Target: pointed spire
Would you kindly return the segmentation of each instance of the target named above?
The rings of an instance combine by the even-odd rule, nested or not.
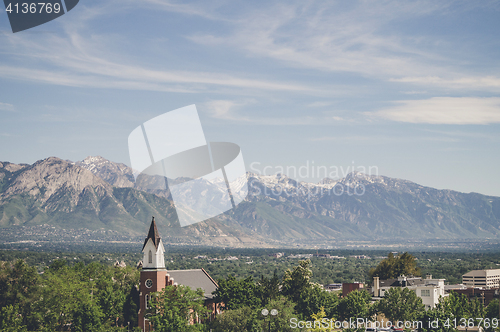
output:
[[[148,234],[148,235],[144,242],[143,249],[150,238],[155,246],[156,250],[157,249],[160,241],[160,237],[158,232],[155,220],[153,215],[152,220]]]

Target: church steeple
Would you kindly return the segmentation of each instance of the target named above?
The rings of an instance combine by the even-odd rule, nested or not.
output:
[[[142,251],[143,253],[143,260],[140,278],[140,294],[139,326],[144,332],[147,320],[145,316],[146,313],[149,308],[149,302],[151,298],[151,293],[158,292],[160,291],[168,285],[169,279],[165,266],[164,257],[164,249],[157,227],[154,217],[153,216],[148,234],[144,242]]]
[[[153,215],[152,220],[148,234],[148,235],[144,241],[143,250],[146,245],[149,239],[151,239],[152,240],[155,247],[157,250],[161,239],[159,235],[154,217]]]
[[[159,270],[157,269],[165,270],[164,255],[164,248],[160,237],[158,231],[154,217],[153,216],[149,230],[148,235],[145,240],[142,251],[144,255],[143,258],[143,269],[154,270]]]

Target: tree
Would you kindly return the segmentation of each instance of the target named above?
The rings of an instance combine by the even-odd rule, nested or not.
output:
[[[490,302],[485,311],[485,317],[488,318],[492,319],[493,318],[500,318],[499,315],[499,300],[497,299],[495,299]]]
[[[365,290],[356,290],[351,292],[345,297],[340,300],[338,307],[339,316],[341,320],[349,320],[349,318],[369,318],[370,314],[370,305],[371,297],[369,293]]]
[[[398,321],[415,321],[422,313],[425,309],[421,298],[417,297],[416,292],[407,288],[394,287],[389,289],[385,294],[384,298],[379,301],[377,305],[378,311],[384,314],[388,319],[394,323]]]
[[[89,300],[84,300],[77,305],[76,309],[73,314],[73,319],[71,327],[71,332],[84,332],[93,331],[97,332],[101,330],[103,314],[99,306],[93,303]]]
[[[459,294],[452,291],[447,298],[443,299],[439,304],[442,310],[452,315],[457,321],[464,317],[465,319],[472,318],[476,318],[483,317],[484,313],[484,309],[482,305],[477,298],[470,301],[465,294]]]
[[[66,268],[53,269],[52,266],[44,273],[43,287],[41,293],[42,300],[38,303],[36,311],[40,313],[43,317],[41,323],[47,330],[62,330],[66,324],[70,324],[72,319],[72,314],[76,309],[77,302],[80,302],[75,299],[83,295],[86,289],[79,279],[70,269]]]
[[[486,308],[485,311],[485,318],[488,318],[491,323],[494,318],[499,319],[499,300],[497,299],[493,299]],[[493,331],[494,329],[491,325],[494,325],[490,323],[490,327],[485,329],[488,331]]]
[[[124,292],[120,290],[117,284],[113,280],[110,275],[103,275],[96,281],[95,292],[94,289],[96,303],[98,303],[102,310],[105,319],[110,326],[113,325],[117,326],[120,319],[123,320],[122,311],[126,296]]]
[[[476,318],[484,318],[483,306],[479,302],[477,299],[471,301],[463,294],[458,294],[455,292],[451,292],[449,296],[445,298],[441,298],[436,307],[421,313],[419,320],[423,322],[423,327],[418,330],[422,332],[425,331],[450,332],[455,331],[454,324],[461,325],[468,322],[468,319],[474,319],[477,324]],[[432,322],[437,323],[432,327]]]
[[[253,325],[254,329],[253,331],[266,331],[270,324],[271,331],[289,332],[296,331],[290,327],[290,320],[296,316],[293,310],[293,303],[291,303],[289,299],[283,296],[280,296],[274,300],[272,300],[264,307],[259,308],[258,310],[254,311],[258,319],[257,322],[259,323]],[[273,317],[269,314],[265,320],[261,313],[262,309],[266,309],[270,311],[275,308],[279,313]]]
[[[133,284],[130,291],[125,300],[123,309],[124,321],[124,325],[130,324],[130,326],[138,326],[138,317],[139,301],[140,301],[138,288]]]
[[[201,331],[205,328],[198,320],[205,318],[208,312],[204,305],[204,293],[202,289],[192,290],[188,287],[180,285],[178,286],[167,286],[160,292],[154,293],[150,305],[152,306],[145,315],[150,315],[149,319],[154,327],[156,332],[184,332]]]
[[[23,324],[23,320],[21,315],[19,312],[19,306],[8,305],[0,308],[0,331],[5,332],[23,332],[27,331],[27,327]]]
[[[39,299],[40,289],[40,278],[35,268],[27,265],[23,260],[19,259],[12,265],[7,262],[0,262],[0,309],[11,304],[22,319],[22,324],[27,326],[29,330],[38,330],[40,317],[34,308]]]
[[[456,330],[454,327],[453,319],[453,315],[438,304],[436,307],[422,312],[418,320],[418,321],[422,322],[418,329],[419,332],[455,332]],[[451,324],[447,324],[446,322],[451,322]]]
[[[310,280],[312,273],[310,268],[311,262],[310,260],[301,260],[297,266],[292,270],[288,269],[285,273],[283,277],[282,284],[282,294],[289,297],[293,302],[297,303],[302,295],[304,291],[312,287],[312,284]]]
[[[277,275],[277,271],[275,270],[272,278],[268,278],[261,275],[261,278],[257,285],[257,291],[261,300],[262,305],[264,306],[271,300],[276,299],[279,295],[280,291],[279,287],[280,283],[279,279]]]
[[[335,319],[334,321],[333,317],[328,317],[324,310],[324,308],[321,308],[319,312],[311,315],[312,320],[315,322],[313,324],[314,328],[310,331],[313,332],[330,332],[335,330],[333,329],[326,328],[326,324],[327,325],[331,327],[333,322],[334,325]]]
[[[109,267],[99,263],[92,263],[87,266],[80,262],[71,266],[64,260],[55,260],[42,274],[38,274],[35,268],[26,264],[23,260],[19,260],[14,263],[0,262],[0,324],[5,325],[0,330],[15,329],[22,331],[24,327],[31,331],[53,331],[66,330],[70,324],[74,330],[90,331],[100,329],[110,331],[127,324],[124,318],[126,296],[131,288],[138,280],[138,272],[132,268],[125,269]],[[137,315],[137,307],[132,308],[136,302],[130,298],[128,317]]]
[[[312,272],[310,268],[311,262],[310,260],[303,260],[292,270],[288,269],[285,273],[283,279],[281,293],[289,298],[295,305],[295,311],[305,319],[320,311],[323,306],[326,314],[330,317],[336,316],[337,314],[338,297],[336,295],[326,291],[319,285],[311,282]]]
[[[218,332],[246,332],[251,330],[252,321],[253,321],[252,317],[253,313],[251,307],[245,306],[240,308],[232,310],[227,310],[222,312],[221,314],[217,315],[215,319],[211,325],[211,330]]]
[[[215,332],[241,332],[268,331],[270,326],[271,331],[291,332],[295,330],[290,327],[290,320],[295,317],[293,310],[293,305],[288,298],[279,295],[276,299],[272,300],[264,307],[260,307],[253,309],[247,306],[238,309],[226,311],[216,317],[209,328]],[[278,313],[275,317],[269,314],[265,317],[261,313],[263,309],[271,310],[276,309]]]
[[[370,269],[369,274],[370,278],[377,277],[383,280],[397,277],[401,275],[407,275],[420,276],[420,268],[417,267],[415,257],[410,254],[406,252],[395,256],[391,253],[389,253],[387,258],[383,260],[378,264],[376,268]]]
[[[310,317],[314,314],[319,312],[323,310],[328,318],[332,318],[338,315],[337,307],[339,303],[339,299],[337,295],[324,290],[320,285],[316,284],[312,284],[311,288],[304,289],[298,301],[297,301],[295,309],[297,313],[301,315],[305,318]]]
[[[253,308],[260,306],[261,302],[258,289],[252,277],[249,277],[245,279],[238,280],[233,276],[229,276],[226,280],[222,279],[218,280],[219,287],[214,293],[216,302],[224,303],[224,308],[227,310],[237,309],[246,306]]]

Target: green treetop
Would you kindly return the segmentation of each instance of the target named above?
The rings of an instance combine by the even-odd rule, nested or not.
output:
[[[420,276],[420,268],[416,266],[416,261],[415,257],[410,254],[406,252],[403,254],[399,254],[395,256],[391,253],[389,253],[388,257],[379,263],[376,268],[370,269],[369,274],[370,278],[377,277],[383,280],[392,278],[396,278],[401,275],[407,275]]]

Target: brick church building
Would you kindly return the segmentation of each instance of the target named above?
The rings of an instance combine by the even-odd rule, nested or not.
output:
[[[180,270],[173,270],[167,271],[164,259],[164,247],[157,228],[156,223],[153,216],[148,234],[144,242],[142,251],[143,255],[142,268],[140,276],[140,281],[139,294],[140,298],[139,321],[139,326],[143,332],[153,330],[151,325],[145,316],[148,303],[152,293],[159,292],[165,287],[169,285],[180,285],[187,286],[194,290],[198,288],[203,289],[205,298],[205,304],[210,310],[211,314],[210,319],[220,312],[220,306],[215,303],[212,292],[219,288],[217,284],[204,269]]]

